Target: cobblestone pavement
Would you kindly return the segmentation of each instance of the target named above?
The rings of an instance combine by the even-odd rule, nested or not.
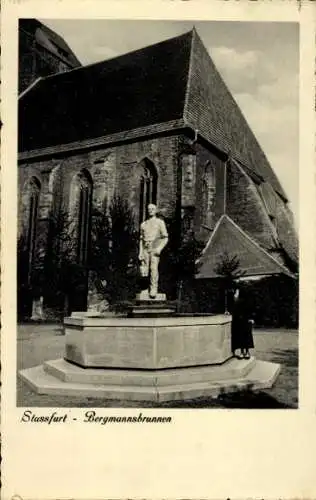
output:
[[[281,372],[276,382],[272,388],[262,392],[227,395],[222,401],[202,398],[184,402],[170,403],[161,404],[156,406],[168,408],[176,407],[189,408],[296,408],[298,404],[298,332],[293,330],[255,330],[254,337],[257,358],[282,364]],[[17,369],[26,368],[38,365],[47,360],[63,357],[64,345],[65,338],[60,325],[54,324],[23,324],[18,326],[17,343]],[[46,407],[133,407],[137,408],[153,407],[152,403],[141,403],[124,401],[104,400],[89,398],[48,396],[35,394],[18,376],[17,383],[17,405],[25,407],[29,406]]]

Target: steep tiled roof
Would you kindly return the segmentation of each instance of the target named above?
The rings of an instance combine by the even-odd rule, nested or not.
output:
[[[195,30],[185,34],[127,54],[116,58],[43,79],[20,100],[19,114],[20,132],[19,151],[26,151],[111,135],[141,128],[150,130],[152,126],[178,120],[199,131],[200,135],[224,152],[231,154],[261,179],[267,180],[282,197],[286,199],[285,193],[251,130],[217,70]]]
[[[226,254],[232,258],[236,256],[239,260],[240,268],[245,277],[265,275],[284,274],[291,275],[287,268],[279,263],[275,258],[262,248],[235,223],[227,215],[223,215],[214,230],[209,240],[201,257],[199,271],[197,278],[203,279],[216,278],[220,276],[216,273],[216,266],[221,263],[222,256]]]
[[[279,182],[258,142],[241,111],[214,64],[196,31],[193,30],[190,72],[188,90],[184,118],[190,125],[199,130],[200,134],[223,151],[230,154],[256,174],[262,179],[269,181],[273,188],[286,199],[286,196]]]
[[[20,151],[28,150],[108,135],[175,120],[182,118],[187,84],[192,34],[185,35],[109,60],[43,79],[37,86],[20,101]]]

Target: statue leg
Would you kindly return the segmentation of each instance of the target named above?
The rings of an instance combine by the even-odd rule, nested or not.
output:
[[[158,270],[159,261],[159,257],[154,255],[151,255],[150,262],[150,285],[149,294],[151,298],[155,298],[157,294],[158,290],[158,281],[159,277]]]
[[[142,278],[148,277],[149,273],[149,254],[147,251],[143,253],[143,259],[141,262],[140,270],[141,276]]]

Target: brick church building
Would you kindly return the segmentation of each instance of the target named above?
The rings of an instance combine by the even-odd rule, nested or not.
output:
[[[19,19],[19,93],[23,92],[34,82],[39,78],[47,76],[51,74],[67,71],[75,68],[81,66],[81,64],[64,39],[38,20],[34,19]]]
[[[112,59],[42,78],[21,95],[19,102],[19,236],[24,236],[30,274],[37,250],[45,254],[47,247],[47,223],[57,199],[62,199],[76,230],[78,261],[85,262],[89,246],[89,218],[93,209],[101,207],[117,194],[127,201],[134,213],[138,227],[146,215],[146,205],[150,202],[157,203],[161,216],[167,219],[176,218],[182,237],[189,233],[205,244],[198,277],[208,279],[216,277],[216,261],[224,252],[236,254],[246,275],[292,274],[290,263],[298,263],[298,243],[286,194],[238,106],[220,75],[197,32],[193,31]]]

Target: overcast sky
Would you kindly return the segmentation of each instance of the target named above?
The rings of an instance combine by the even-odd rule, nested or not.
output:
[[[172,37],[190,30],[194,25],[224,79],[244,114],[287,194],[297,223],[298,215],[298,118],[299,28],[297,23],[207,22],[153,21],[64,20],[40,19],[47,25],[63,37],[83,65],[114,57],[123,53]]]

